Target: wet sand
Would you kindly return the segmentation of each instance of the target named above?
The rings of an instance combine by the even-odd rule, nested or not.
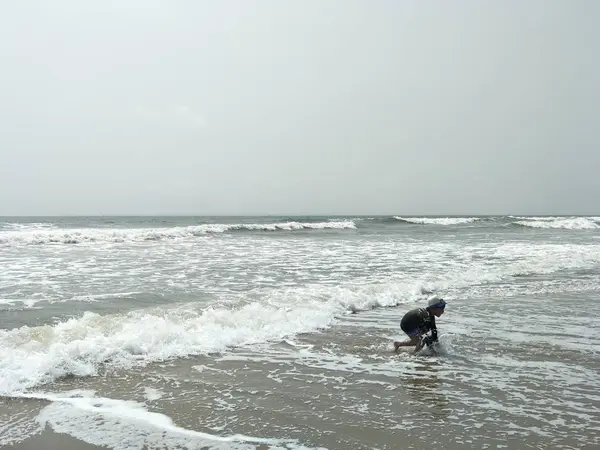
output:
[[[107,449],[105,447],[96,446],[74,438],[68,435],[56,433],[50,429],[46,429],[41,433],[33,436],[15,445],[6,447],[15,450],[92,450]]]

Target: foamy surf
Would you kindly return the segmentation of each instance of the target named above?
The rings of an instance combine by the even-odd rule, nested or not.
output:
[[[313,331],[330,326],[338,315],[376,306],[392,306],[397,304],[398,297],[392,287],[378,288],[314,290],[307,289],[267,292],[260,302],[251,302],[238,307],[198,309],[190,306],[168,309],[158,308],[148,311],[134,311],[124,314],[103,315],[87,312],[80,317],[49,325],[0,331],[0,394],[6,395],[24,391],[68,375],[83,376],[96,376],[101,369],[125,369],[158,361],[226,350],[228,347],[249,345],[276,340],[299,333]]]
[[[445,226],[465,224],[472,223],[480,219],[479,218],[471,217],[439,217],[435,218],[431,217],[406,217],[394,216],[395,219],[401,221],[415,224],[428,225],[436,225]]]
[[[116,450],[177,448],[186,449],[208,448],[215,449],[247,449],[256,448],[256,444],[262,444],[269,447],[276,446],[280,448],[301,449],[296,440],[288,440],[258,437],[236,434],[224,436],[189,429],[178,426],[167,415],[149,411],[145,404],[133,401],[96,397],[93,392],[73,391],[68,393],[58,394],[47,393],[25,394],[14,396],[20,398],[42,400],[52,402],[37,415],[37,421],[42,429],[49,425],[58,433],[65,433],[90,444],[107,447]]]
[[[266,231],[264,232],[311,230],[347,230],[356,229],[354,221],[345,220],[346,221],[298,222],[293,221],[277,223],[237,224],[205,224],[183,227],[114,229],[96,228],[64,229],[56,228],[45,230],[32,229],[27,228],[17,231],[0,232],[0,245],[19,244],[73,244],[103,242],[116,243],[154,241],[169,239],[182,239],[208,235],[240,231]]]
[[[593,218],[579,217],[566,218],[550,217],[546,217],[542,218],[530,218],[527,220],[523,220],[515,221],[514,223],[521,226],[534,228],[549,229],[583,230],[588,230],[599,229],[600,225],[595,222]]]
[[[44,230],[56,228],[56,225],[48,222],[27,222],[23,223],[15,222],[0,222],[0,231],[21,231],[40,230]]]
[[[155,389],[156,388],[145,387],[144,390],[146,399],[150,402],[158,400],[162,398],[164,394],[164,393],[159,390]]]
[[[0,305],[5,305],[8,306],[20,308],[25,308],[30,309],[35,308],[36,303],[40,300],[32,299],[22,299],[4,298],[0,298]],[[2,307],[0,306],[0,311]]]

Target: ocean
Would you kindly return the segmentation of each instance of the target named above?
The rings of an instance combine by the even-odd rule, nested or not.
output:
[[[0,218],[0,448],[24,449],[433,449],[598,449],[600,440],[600,217],[487,217],[405,217],[396,216],[270,217],[68,217]],[[448,301],[444,315],[436,320],[441,342],[436,352],[393,352],[393,340],[405,338],[398,325],[405,312],[424,305],[434,293]]]

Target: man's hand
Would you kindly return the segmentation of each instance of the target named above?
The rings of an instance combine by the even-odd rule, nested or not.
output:
[[[423,347],[425,343],[425,339],[421,337],[418,342],[413,353],[414,354],[418,353]]]

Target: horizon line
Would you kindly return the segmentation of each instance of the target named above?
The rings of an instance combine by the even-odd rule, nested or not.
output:
[[[389,217],[393,216],[406,217],[454,217],[458,218],[475,217],[503,217],[512,216],[535,217],[587,217],[600,216],[600,213],[499,213],[479,214],[459,213],[455,214],[425,213],[420,214],[384,213],[332,213],[328,214],[324,213],[253,213],[249,214],[231,213],[209,214],[210,213],[196,214],[187,213],[179,214],[170,213],[166,214],[85,214],[76,213],[78,214],[30,214],[20,215],[14,214],[4,215],[0,214],[0,218],[74,218],[127,217]]]

